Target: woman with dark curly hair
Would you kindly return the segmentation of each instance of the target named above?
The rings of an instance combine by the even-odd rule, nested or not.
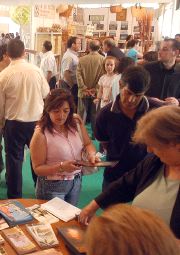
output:
[[[81,188],[81,167],[76,164],[76,160],[81,160],[81,153],[84,146],[88,154],[88,160],[92,163],[94,163],[96,159],[96,151],[90,139],[83,123],[79,116],[74,114],[74,104],[73,97],[70,92],[68,92],[62,89],[55,89],[50,92],[45,101],[43,114],[39,122],[32,139],[30,147],[33,167],[38,177],[36,189],[36,195],[38,199],[51,199],[55,197],[59,197],[72,204],[75,205],[77,204]]]

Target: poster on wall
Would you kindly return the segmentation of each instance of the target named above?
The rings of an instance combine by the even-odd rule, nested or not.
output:
[[[140,27],[138,26],[134,26],[133,31],[134,32],[138,33],[139,31],[140,33]]]
[[[121,12],[116,13],[116,21],[126,21],[127,13],[127,9],[122,9]]]
[[[109,26],[109,30],[117,30],[117,26],[118,27],[116,22],[110,22]]]
[[[96,25],[96,30],[104,30],[104,24],[99,24],[101,23],[97,24]]]
[[[91,22],[98,21],[104,21],[104,15],[89,15],[89,21],[93,21]]]
[[[116,37],[116,31],[110,31],[109,34],[109,36]]]
[[[120,29],[123,30],[128,30],[128,21],[123,21],[122,20]]]

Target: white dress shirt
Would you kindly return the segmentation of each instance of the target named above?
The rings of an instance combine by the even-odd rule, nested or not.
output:
[[[76,73],[77,66],[79,62],[78,53],[70,49],[67,49],[67,50],[63,56],[61,63],[61,78],[66,81],[64,78],[64,72],[68,70],[71,72],[71,78],[73,82],[73,84],[77,84]]]
[[[49,86],[42,72],[39,68],[32,64],[28,63],[23,59],[19,59],[17,60],[13,60],[8,67],[3,70],[0,74],[0,129],[2,128],[6,119],[11,120],[15,120],[25,122],[30,122],[39,120],[42,114],[44,105],[43,99],[46,97],[49,91]]]
[[[47,79],[48,71],[52,72],[52,76],[51,77],[55,76],[57,73],[57,66],[56,61],[54,55],[52,51],[47,51],[49,52],[44,53],[42,56],[40,67],[40,68],[43,72],[46,79]]]

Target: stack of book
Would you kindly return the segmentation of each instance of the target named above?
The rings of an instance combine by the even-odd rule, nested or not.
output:
[[[22,224],[24,224],[33,220],[33,218],[32,216],[25,208],[21,203],[15,200],[11,201],[10,199],[10,201],[2,202],[0,204],[0,214],[5,220],[8,224],[10,226],[14,226]]]

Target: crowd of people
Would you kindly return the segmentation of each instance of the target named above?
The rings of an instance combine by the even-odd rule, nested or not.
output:
[[[61,81],[57,83],[57,67],[50,41],[43,42],[40,68],[24,60],[25,50],[24,44],[18,37],[0,46],[0,139],[4,136],[7,191],[8,198],[22,198],[22,167],[25,144],[30,148],[32,175],[36,189],[36,198],[41,199],[51,199],[57,196],[74,205],[78,203],[82,182],[82,166],[79,162],[82,158],[82,152],[86,152],[86,160],[93,164],[99,161],[92,139],[96,138],[100,143],[100,150],[105,153],[107,161],[119,161],[115,166],[105,168],[101,194],[96,197],[91,203],[84,208],[79,216],[79,221],[85,224],[90,224],[87,233],[87,243],[89,255],[94,254],[100,255],[105,253],[113,255],[117,254],[136,254],[136,248],[140,254],[167,254],[177,255],[178,247],[175,238],[180,239],[180,68],[177,60],[180,52],[180,42],[177,35],[175,39],[166,39],[162,41],[158,52],[146,52],[143,57],[135,48],[137,43],[131,36],[126,44],[125,53],[117,47],[114,40],[110,38],[104,40],[102,49],[104,56],[98,52],[101,46],[99,40],[90,40],[89,45],[89,54],[79,58],[78,53],[81,40],[77,37],[70,37],[67,42],[67,50],[62,57],[61,66]],[[88,121],[92,125],[92,137],[90,138],[85,125]],[[102,216],[96,218],[94,215],[99,208],[106,209]],[[131,233],[135,233],[133,244],[137,242],[137,247],[133,247],[128,237]],[[107,238],[110,243],[103,248],[96,247],[97,243],[104,243]],[[0,170],[4,169],[4,162],[0,154]],[[132,202],[132,206],[114,205]],[[159,237],[157,241],[152,235],[153,231]],[[112,240],[113,236],[118,236],[116,240]],[[159,253],[162,248],[165,253]],[[171,240],[168,245],[167,238]],[[158,245],[153,245],[156,240]],[[138,236],[141,242],[136,239]]]

